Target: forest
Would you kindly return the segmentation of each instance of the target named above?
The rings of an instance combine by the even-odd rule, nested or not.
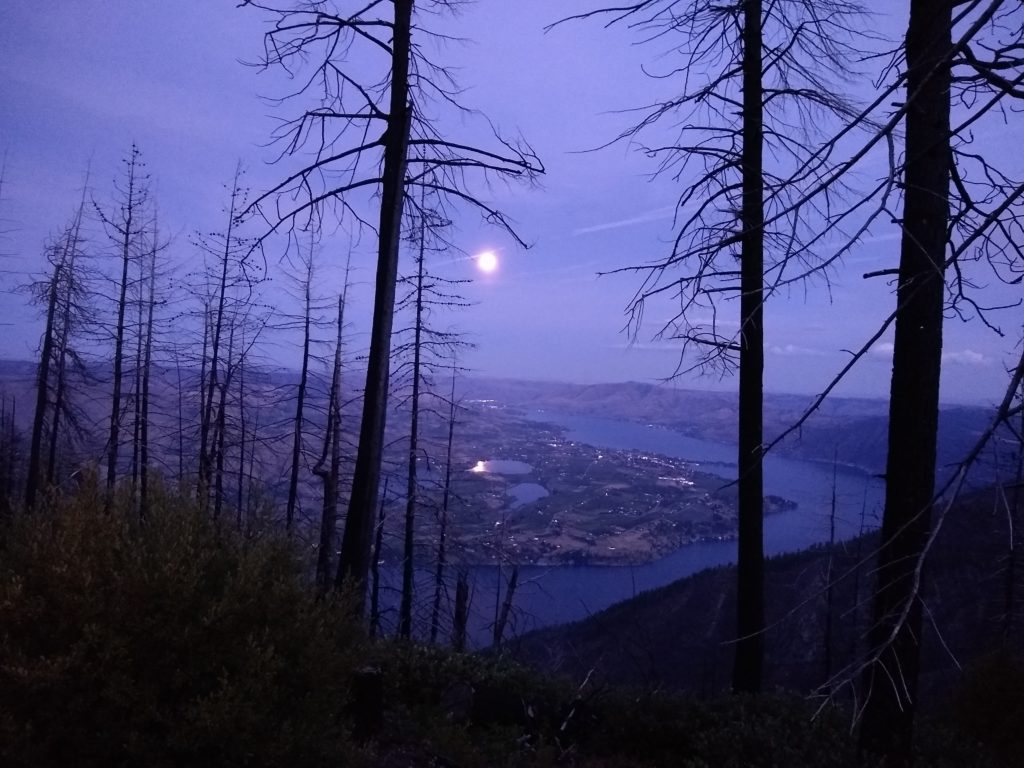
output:
[[[1024,339],[1019,311],[1024,263],[1024,169],[1004,139],[1021,135],[1024,100],[1024,8],[1011,0],[907,0],[895,12],[901,32],[890,37],[876,4],[842,0],[639,0],[613,6],[581,0],[549,23],[550,32],[588,29],[637,47],[664,96],[624,111],[629,123],[589,153],[615,148],[670,194],[671,236],[624,253],[603,275],[631,280],[622,333],[632,343],[670,343],[662,390],[622,385],[622,419],[687,423],[686,403],[735,444],[735,481],[715,500],[700,531],[736,539],[736,565],[701,573],[569,627],[516,636],[514,617],[522,577],[508,521],[483,518],[489,479],[477,476],[505,435],[575,457],[574,482],[601,458],[493,403],[467,363],[475,341],[460,322],[475,302],[460,262],[489,273],[500,266],[494,251],[466,253],[459,230],[476,227],[528,250],[530,222],[509,215],[501,201],[533,194],[552,174],[528,136],[507,134],[474,107],[447,58],[461,0],[241,0],[234,12],[261,21],[263,33],[252,75],[273,77],[270,185],[251,187],[245,158],[217,194],[219,228],[178,233],[164,223],[162,181],[149,173],[145,146],[128,145],[117,170],[83,163],[77,204],[53,222],[52,236],[3,274],[9,318],[29,303],[36,359],[0,361],[0,755],[6,765],[329,765],[1013,765],[1023,748],[1011,722],[1024,711],[1018,549],[1024,479]],[[891,358],[887,403],[867,423],[885,438],[879,528],[845,542],[833,535],[821,548],[780,558],[766,557],[765,519],[789,503],[766,491],[767,463],[805,436],[834,471],[850,417],[837,393],[883,346]],[[814,396],[784,400],[766,395],[767,312],[802,295],[827,296],[847,280],[885,285],[886,302]],[[1013,346],[993,371],[1000,397],[953,455],[940,444],[940,386],[951,357],[943,342],[955,323]],[[637,477],[638,457],[620,454],[616,491],[682,497],[705,478]],[[468,532],[496,570],[486,644],[475,638],[469,611],[477,590]],[[9,264],[16,223],[5,208],[25,190],[10,180],[17,153],[0,132],[0,250]],[[730,383],[727,409],[657,394],[695,374]],[[864,251],[884,251],[883,268],[859,269]],[[648,633],[642,648],[617,640],[630,626]],[[560,395],[582,411],[595,388]],[[986,461],[986,488],[967,480]],[[530,393],[530,385],[502,382],[495,389]],[[957,673],[935,672],[951,656]]]

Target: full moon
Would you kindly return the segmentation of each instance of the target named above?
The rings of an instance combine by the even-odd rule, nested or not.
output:
[[[492,273],[498,268],[498,259],[496,255],[493,251],[485,251],[476,256],[477,267],[482,271],[486,273]]]

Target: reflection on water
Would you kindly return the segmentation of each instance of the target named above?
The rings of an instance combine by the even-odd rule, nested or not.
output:
[[[651,563],[635,566],[520,566],[510,630],[510,635],[552,624],[578,620],[643,591],[657,588],[703,569],[736,562],[736,541],[710,541],[691,544]],[[798,505],[765,518],[765,550],[767,555],[795,551],[829,539],[833,468],[826,464],[770,455],[765,462],[765,492],[795,501]],[[564,427],[568,438],[600,448],[658,453],[698,464],[703,471],[719,475],[725,484],[734,480],[736,447],[692,438],[671,430],[604,418],[547,412],[535,414],[535,419]],[[877,526],[884,486],[878,478],[840,466],[836,474],[836,538],[845,539]],[[501,605],[509,574],[509,566],[479,565],[468,568],[473,589],[470,611],[470,641],[477,646],[488,644],[496,605]],[[526,475],[533,470],[528,463],[509,460],[478,461],[471,471],[508,475]],[[401,578],[400,567],[381,569],[385,585],[382,595],[397,596]],[[433,569],[418,569],[418,595],[433,594]],[[545,489],[536,482],[511,485],[507,491],[518,507],[520,495]],[[454,584],[448,583],[445,595],[454,594]],[[445,615],[452,614],[446,596]],[[447,579],[455,579],[453,569]]]
[[[479,460],[469,471],[477,473],[485,473],[507,475],[518,475],[530,473],[533,469],[531,465],[525,462],[513,460],[498,459],[496,460]]]

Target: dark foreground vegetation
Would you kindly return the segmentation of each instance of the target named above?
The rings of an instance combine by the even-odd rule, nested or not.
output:
[[[5,766],[483,766],[556,765],[599,766],[857,766],[847,711],[829,709],[815,715],[813,702],[781,694],[700,701],[654,692],[619,689],[587,679],[553,681],[502,661],[390,640],[370,640],[351,618],[351,601],[345,594],[317,601],[298,552],[279,536],[244,536],[219,526],[174,495],[158,491],[146,520],[107,505],[99,489],[85,486],[75,499],[48,500],[33,513],[9,519],[0,529],[0,763]],[[1021,744],[1012,724],[1020,722],[1024,667],[1005,654],[969,673],[945,719],[921,728],[918,749],[919,765],[1010,765]]]

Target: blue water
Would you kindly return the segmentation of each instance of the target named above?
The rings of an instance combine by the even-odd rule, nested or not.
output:
[[[652,563],[636,566],[521,566],[509,635],[553,624],[578,620],[646,590],[659,587],[707,568],[736,562],[736,541],[692,543]],[[829,539],[829,517],[833,488],[833,466],[769,455],[764,464],[764,492],[794,501],[797,508],[769,515],[765,520],[765,552],[770,555],[800,550]],[[595,417],[538,411],[531,418],[565,427],[569,439],[600,448],[658,453],[697,464],[698,470],[721,477],[724,485],[736,479],[736,447],[689,437],[666,428]],[[836,539],[850,538],[859,532],[864,509],[866,529],[877,527],[881,513],[884,488],[881,480],[841,466],[836,473]],[[488,644],[494,618],[497,584],[504,586],[510,567],[478,566],[469,569],[473,585],[472,638],[477,645]]]
[[[526,482],[509,487],[507,491],[507,495],[512,497],[510,508],[515,509],[543,498],[549,495],[549,491],[543,486],[539,484]]]

